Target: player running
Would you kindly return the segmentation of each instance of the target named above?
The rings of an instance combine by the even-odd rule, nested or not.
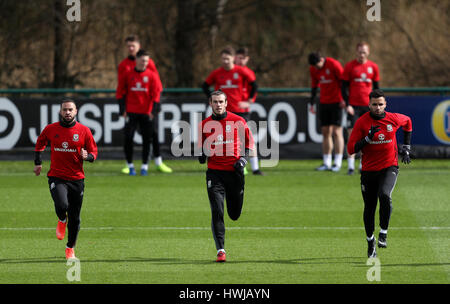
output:
[[[116,93],[116,99],[121,100],[126,93],[125,91],[119,92],[118,88],[123,88],[122,82],[127,74],[135,68],[136,64],[136,55],[141,47],[138,36],[132,35],[126,38],[125,41],[129,55],[118,65],[118,82]],[[160,100],[161,92],[154,102],[155,110],[155,114],[152,120],[152,149],[155,164],[158,171],[165,173],[171,173],[172,169],[163,162],[160,151],[160,144],[158,134],[158,114],[160,111]],[[159,86],[162,93],[163,88],[158,71],[153,60],[149,57],[147,68],[156,74]],[[128,166],[121,170],[124,174],[129,174],[130,171]]]
[[[347,106],[347,124],[348,136],[350,137],[354,125],[356,121],[360,116],[369,111],[368,105],[369,103],[369,94],[374,89],[378,89],[380,80],[379,69],[376,63],[368,60],[369,53],[369,45],[365,42],[361,42],[356,45],[357,58],[347,63],[344,68],[342,87],[342,94]],[[355,168],[355,155],[348,155],[348,174],[353,175]]]
[[[78,233],[80,229],[80,216],[84,192],[84,180],[83,161],[93,162],[97,157],[97,147],[89,128],[81,124],[75,120],[77,109],[74,101],[68,99],[64,99],[61,104],[60,113],[60,121],[46,126],[38,138],[35,147],[35,162],[34,172],[36,176],[40,175],[42,168],[41,154],[49,142],[51,149],[51,158],[50,169],[47,175],[51,195],[53,199],[56,213],[58,220],[56,231],[57,238],[61,240],[65,238],[66,224],[68,229],[68,241],[66,245],[65,253],[66,259],[75,258],[74,248],[76,244]]]
[[[308,59],[310,66],[311,88],[310,112],[315,113],[315,99],[317,91],[320,86],[320,97],[319,116],[323,138],[322,146],[323,164],[315,170],[322,171],[330,170],[337,173],[341,168],[344,148],[344,141],[342,124],[343,112],[346,105],[341,94],[341,82],[343,70],[340,62],[330,57],[324,57],[318,52],[309,54]],[[334,163],[332,167],[332,159],[333,145],[334,147]]]
[[[382,90],[377,89],[370,93],[369,111],[361,116],[356,122],[347,146],[349,155],[361,151],[362,170],[361,175],[361,189],[364,202],[363,218],[368,244],[368,257],[376,257],[374,230],[375,214],[378,199],[380,203],[379,213],[380,227],[378,242],[378,247],[387,248],[387,234],[390,217],[392,210],[392,193],[396,183],[398,174],[398,156],[396,136],[396,131],[401,127],[404,132],[404,143],[401,148],[402,163],[410,164],[410,147],[412,131],[412,123],[409,117],[402,114],[385,112],[386,100]]]
[[[233,113],[242,117],[248,121],[250,104],[253,103],[257,89],[257,85],[255,75],[251,70],[245,67],[235,64],[235,50],[231,47],[225,47],[220,54],[221,56],[222,66],[214,70],[206,79],[202,86],[203,90],[208,99],[211,92],[209,87],[214,85],[214,90],[221,90],[226,94],[228,103],[227,111]],[[259,169],[257,157],[255,165],[255,160],[252,160],[253,164],[252,167],[254,175],[263,175]],[[254,154],[253,156],[256,156],[256,150]]]
[[[199,144],[202,149],[202,155],[198,158],[201,165],[207,161],[206,182],[212,217],[211,227],[217,251],[217,262],[226,262],[226,256],[225,247],[224,200],[226,199],[227,212],[230,218],[235,221],[240,217],[243,205],[245,180],[244,175],[244,169],[247,163],[246,157],[248,157],[250,151],[254,146],[252,134],[243,118],[228,111],[227,110],[227,96],[221,91],[215,91],[210,94],[209,103],[212,109],[212,115],[201,122],[199,129],[200,133],[201,131]]]

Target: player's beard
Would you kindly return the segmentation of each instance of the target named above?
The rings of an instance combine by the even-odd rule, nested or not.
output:
[[[63,124],[68,126],[73,124],[75,120],[75,116],[74,116],[70,119],[66,119],[64,116],[60,115],[59,114],[60,118],[60,122],[63,123]]]
[[[379,114],[376,113],[372,111],[370,111],[370,115],[374,118],[377,119],[381,119],[385,117],[386,116],[385,111],[384,111]]]
[[[212,114],[213,112],[213,117],[218,120],[220,120],[226,117],[227,116],[227,112],[226,110],[221,114],[216,113],[213,109]]]

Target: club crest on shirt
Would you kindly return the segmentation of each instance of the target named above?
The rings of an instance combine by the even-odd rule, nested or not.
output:
[[[373,73],[373,68],[372,67],[368,67],[367,70],[368,73],[371,74]]]
[[[143,78],[143,82],[146,83],[148,82],[148,76],[144,76]]]
[[[226,125],[226,129],[225,127],[226,132],[231,132],[231,125]]]
[[[73,140],[74,142],[78,142],[79,140],[79,135],[78,134],[74,134],[73,136]]]
[[[393,128],[391,124],[388,124],[386,127],[388,132],[392,132],[393,130]]]

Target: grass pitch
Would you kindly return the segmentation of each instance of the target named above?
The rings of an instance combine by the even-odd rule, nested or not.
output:
[[[247,175],[244,208],[240,219],[234,222],[226,218],[226,237],[227,263],[214,263],[216,252],[210,228],[210,209],[206,191],[205,166],[195,161],[182,160],[166,161],[174,170],[173,174],[156,173],[151,165],[148,177],[130,177],[120,173],[124,161],[100,161],[85,164],[86,184],[82,213],[82,224],[75,253],[80,260],[80,283],[158,283],[162,284],[183,283],[267,283],[293,284],[310,283],[450,283],[450,162],[446,160],[414,160],[410,166],[401,165],[398,181],[393,194],[393,211],[390,225],[387,249],[377,249],[380,265],[380,281],[369,282],[366,275],[371,266],[366,265],[366,244],[362,218],[363,205],[358,174],[347,176],[343,169],[340,173],[314,171],[321,161],[281,161],[277,167],[264,169],[266,176]],[[44,174],[38,178],[33,175],[33,162],[2,162],[0,164],[0,283],[71,283],[66,275],[70,267],[66,263],[64,252],[66,240],[58,241],[55,236],[56,218],[45,175],[50,162],[44,161]]]

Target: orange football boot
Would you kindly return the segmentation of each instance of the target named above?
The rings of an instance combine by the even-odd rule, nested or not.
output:
[[[65,255],[67,260],[72,258],[76,258],[75,256],[74,249],[72,248],[66,248],[65,251]]]
[[[219,251],[219,254],[218,252],[216,262],[225,262],[226,260],[226,255],[225,251]]]
[[[63,240],[65,236],[66,227],[67,223],[67,219],[64,223],[59,220],[58,221],[58,222],[56,230],[56,236],[59,240]]]

